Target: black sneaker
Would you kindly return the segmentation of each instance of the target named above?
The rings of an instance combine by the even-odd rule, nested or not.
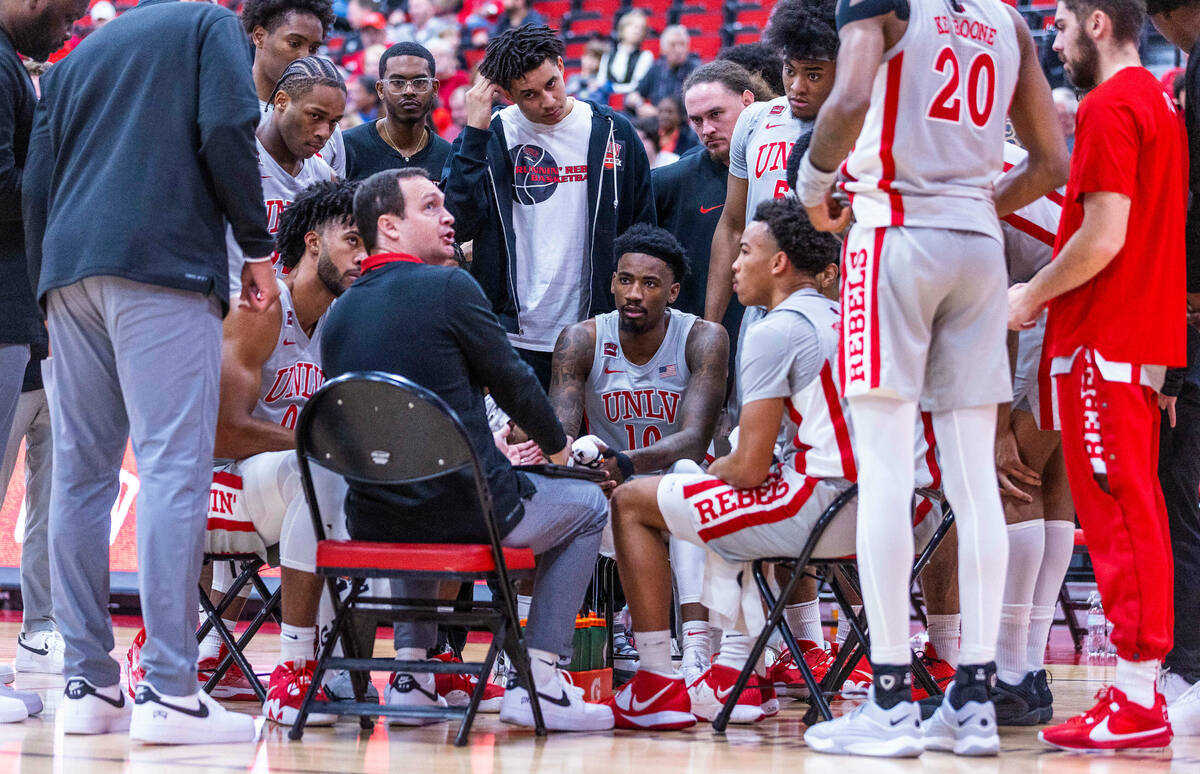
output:
[[[998,679],[990,694],[996,709],[997,724],[1001,726],[1030,726],[1042,723],[1042,713],[1036,686],[1036,679],[1034,673],[1026,673],[1022,680],[1014,686]]]
[[[1053,695],[1049,687],[1050,678],[1047,671],[1043,669],[1034,673],[1034,683],[1037,694],[1040,713],[1039,723],[1048,723],[1052,720],[1053,714]]]

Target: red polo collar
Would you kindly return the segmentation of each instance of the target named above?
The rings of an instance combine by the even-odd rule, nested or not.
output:
[[[361,268],[364,274],[385,265],[399,262],[424,263],[418,258],[409,254],[399,253],[382,253],[369,256],[362,261]]]

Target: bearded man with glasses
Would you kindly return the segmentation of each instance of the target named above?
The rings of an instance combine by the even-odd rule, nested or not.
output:
[[[440,82],[434,77],[436,70],[434,56],[424,47],[412,41],[392,45],[380,58],[379,75],[376,90],[386,109],[382,117],[349,130],[344,135],[347,153],[347,177],[351,180],[363,179],[383,170],[412,167],[424,168],[434,180],[439,178],[452,146],[436,134],[428,119],[437,99]]]

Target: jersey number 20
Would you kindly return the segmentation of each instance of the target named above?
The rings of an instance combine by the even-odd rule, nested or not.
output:
[[[946,80],[930,105],[927,114],[927,119],[961,124],[962,103],[964,96],[971,122],[979,128],[985,127],[990,119],[995,100],[996,70],[994,61],[990,53],[985,51],[976,54],[971,61],[967,71],[965,95],[960,97],[960,65],[954,49],[948,46],[941,49],[935,58],[934,71],[944,76]]]

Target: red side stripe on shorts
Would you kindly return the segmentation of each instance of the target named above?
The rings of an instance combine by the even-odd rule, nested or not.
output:
[[[846,386],[846,367],[845,358],[847,329],[846,320],[846,303],[839,303],[839,325],[838,370],[839,394],[844,395]],[[848,238],[843,240],[841,251],[839,267],[839,298],[846,299],[846,285],[847,246]]]
[[[243,489],[243,480],[240,476],[223,471],[215,471],[212,475],[212,483],[232,488],[239,489]]]
[[[703,540],[707,542],[739,531],[746,528],[779,522],[794,516],[807,502],[820,479],[806,476],[804,484],[786,503],[771,509],[743,514],[712,527],[699,529],[697,534]]]
[[[871,366],[870,387],[874,389],[879,387],[880,381],[880,355],[878,301],[878,277],[881,265],[881,256],[884,242],[885,228],[876,228],[873,254],[869,258],[870,284],[870,351]]]
[[[255,532],[256,530],[253,524],[247,521],[238,521],[211,517],[207,519],[206,530],[222,530],[232,532]]]
[[[930,412],[920,412],[927,447],[926,456],[926,463],[931,473],[933,489],[940,489],[942,484],[942,477],[936,451],[936,441]]]
[[[830,364],[826,361],[820,375],[823,393],[825,398],[834,430],[835,437],[841,458],[843,477],[852,482],[856,481],[857,476],[855,458],[848,428],[833,379]]]
[[[684,499],[689,499],[696,495],[715,488],[726,485],[724,481],[716,478],[691,484],[685,486],[682,491],[682,495]]]
[[[1056,236],[1052,233],[1029,220],[1013,213],[1005,216],[1001,219],[1020,231],[1034,238],[1051,247],[1054,247]]]
[[[884,101],[883,121],[881,136],[880,155],[882,175],[878,185],[881,190],[888,192],[892,211],[891,226],[904,226],[904,210],[902,196],[891,188],[896,177],[893,150],[898,110],[900,83],[903,59],[902,51],[888,62]]]

